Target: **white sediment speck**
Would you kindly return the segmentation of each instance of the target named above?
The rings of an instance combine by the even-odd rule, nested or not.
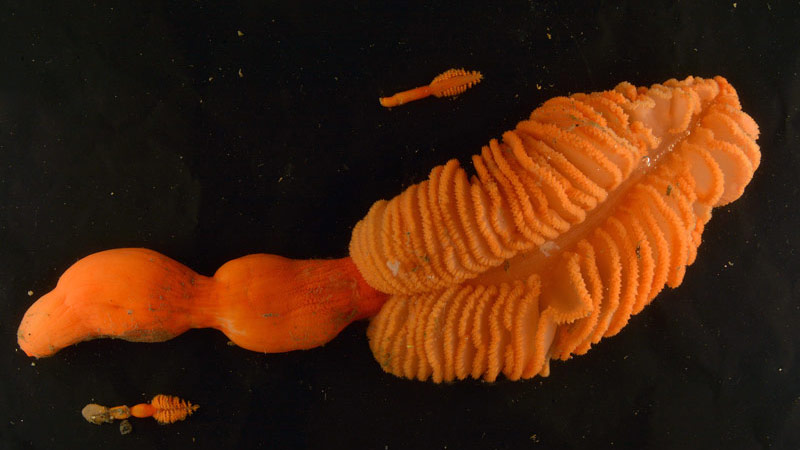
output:
[[[400,265],[399,261],[395,260],[393,261],[387,261],[386,264],[387,266],[394,276],[398,276],[397,275],[399,271]]]
[[[540,251],[547,257],[549,257],[551,253],[556,251],[560,249],[560,247],[553,241],[545,241],[539,248]]]

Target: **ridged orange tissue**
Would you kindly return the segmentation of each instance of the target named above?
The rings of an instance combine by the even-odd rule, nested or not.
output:
[[[153,398],[149,404],[146,403],[134,405],[130,410],[130,414],[135,417],[153,417],[159,424],[168,424],[180,421],[193,414],[200,406],[174,396],[159,394]]]
[[[648,88],[622,83],[611,91],[552,98],[499,140],[493,140],[472,158],[475,174],[468,176],[455,159],[433,169],[428,180],[412,186],[390,201],[377,201],[354,229],[349,253],[370,286],[393,295],[372,321],[368,331],[371,349],[384,370],[399,376],[439,382],[471,377],[494,381],[501,373],[511,380],[549,374],[549,361],[582,354],[601,339],[616,334],[666,286],[675,287],[681,283],[686,266],[692,264],[712,209],[739,198],[759,164],[758,126],[742,109],[735,90],[723,77],[708,79],[689,77],[682,81],[672,80]]]

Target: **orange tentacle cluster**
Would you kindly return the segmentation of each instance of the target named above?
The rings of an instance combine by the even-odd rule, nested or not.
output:
[[[430,84],[433,96],[440,97],[445,97],[459,95],[480,82],[483,78],[482,74],[477,71],[467,71],[463,69],[450,69],[434,78]]]
[[[349,252],[370,285],[393,295],[368,328],[371,349],[384,369],[396,375],[438,382],[471,377],[494,380],[501,372],[511,380],[549,374],[549,360],[584,353],[596,342],[616,333],[667,285],[680,285],[687,265],[692,264],[712,208],[738,199],[759,164],[758,126],[742,111],[735,91],[724,78],[704,79],[691,77],[641,89],[624,82],[611,91],[550,99],[499,141],[493,140],[472,160],[476,174],[469,178],[455,159],[432,170],[430,177],[391,200],[376,202],[354,229]]]
[[[131,414],[135,417],[152,417],[161,424],[168,424],[183,420],[199,408],[199,406],[174,396],[159,394],[154,397],[149,404],[138,404],[131,408]]]

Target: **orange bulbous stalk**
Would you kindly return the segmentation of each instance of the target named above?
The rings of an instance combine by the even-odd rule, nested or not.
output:
[[[103,251],[80,259],[64,273],[53,290],[36,301],[24,315],[17,334],[19,346],[30,356],[46,357],[69,345],[100,337],[114,337],[137,342],[162,342],[193,328],[215,328],[221,330],[238,346],[255,351],[271,353],[313,348],[331,340],[352,321],[371,317],[377,313],[388,296],[368,286],[350,258],[331,260],[293,260],[273,255],[259,254],[246,256],[226,263],[211,277],[201,276],[185,266],[152,250],[129,248]]]
[[[478,83],[484,78],[479,71],[466,71],[463,69],[451,69],[434,78],[430,84],[428,85],[397,93],[390,97],[383,97],[379,99],[382,106],[387,107],[395,107],[406,103],[433,95],[437,97],[454,96],[459,94]]]

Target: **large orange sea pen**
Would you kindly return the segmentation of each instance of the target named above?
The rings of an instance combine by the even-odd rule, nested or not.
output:
[[[29,355],[43,357],[82,340],[105,336],[152,342],[168,339],[190,328],[215,327],[246,349],[271,352],[308,348],[327,342],[352,320],[373,317],[367,333],[375,357],[385,370],[399,376],[439,382],[471,377],[495,380],[501,372],[510,380],[549,374],[549,361],[587,352],[593,343],[619,332],[633,314],[640,312],[665,286],[677,287],[694,259],[712,209],[739,198],[759,164],[758,126],[741,108],[734,88],[723,78],[705,79],[691,77],[645,88],[622,83],[611,91],[552,98],[472,159],[475,175],[468,175],[455,159],[433,169],[429,178],[388,201],[377,201],[353,232],[349,259],[294,261],[270,255],[251,255],[225,264],[213,277],[204,277],[159,254],[145,249],[119,249],[88,256],[66,271],[54,290],[37,301],[25,315],[18,333],[19,346]]]

